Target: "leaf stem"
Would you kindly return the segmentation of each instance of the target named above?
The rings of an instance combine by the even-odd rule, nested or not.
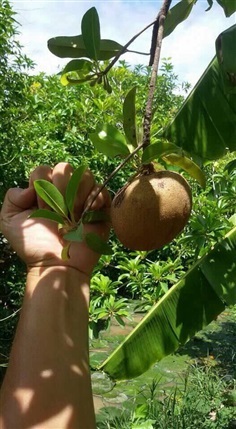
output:
[[[143,29],[129,40],[118,53],[106,68],[103,72],[103,73],[105,76],[119,59],[121,55],[125,53],[128,47],[144,32],[149,28],[155,24],[156,20],[149,24]]]
[[[140,55],[149,56],[150,54],[150,52],[142,52],[134,50],[128,50],[125,52],[139,54]]]
[[[149,92],[145,112],[143,126],[143,148],[147,147],[150,143],[150,136],[152,117],[152,109],[155,91],[160,57],[162,43],[164,31],[164,25],[165,19],[171,4],[172,0],[164,0],[163,4],[159,13],[156,20],[157,23],[153,31],[153,35],[157,34],[156,35],[156,41],[152,39],[152,48],[155,47],[154,52],[154,56],[151,75],[149,87]]]

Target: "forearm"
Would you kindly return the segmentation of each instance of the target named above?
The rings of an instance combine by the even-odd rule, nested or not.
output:
[[[62,429],[66,428],[77,429],[93,429],[95,425],[89,370],[88,345],[88,321],[89,289],[88,278],[73,268],[58,267],[45,269],[41,273],[35,269],[28,272],[25,296],[20,319],[10,358],[9,367],[3,384],[1,400],[2,429],[23,428],[46,429],[51,428]]]

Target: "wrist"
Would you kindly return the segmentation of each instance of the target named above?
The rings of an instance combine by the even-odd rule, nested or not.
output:
[[[34,278],[41,278],[49,274],[57,273],[61,274],[60,273],[64,276],[71,276],[76,278],[77,277],[82,281],[90,283],[90,276],[87,274],[72,266],[60,265],[49,265],[35,266],[27,265],[27,276]]]
[[[51,297],[55,297],[59,291],[70,299],[75,299],[75,303],[81,299],[81,293],[84,297],[84,302],[88,308],[89,304],[90,286],[90,279],[87,275],[72,267],[60,266],[36,267],[28,267],[26,286],[26,292],[25,299],[35,296],[35,292],[37,289],[37,297],[40,297],[47,301],[51,301]]]

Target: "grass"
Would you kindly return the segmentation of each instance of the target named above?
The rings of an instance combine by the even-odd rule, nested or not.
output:
[[[123,410],[113,407],[107,407],[102,409],[97,417],[97,428],[100,429],[230,429],[236,428],[236,384],[234,379],[219,376],[213,367],[194,365],[190,365],[187,373],[184,379],[184,389],[174,388],[171,391],[163,392],[161,399],[158,387],[158,380],[154,380],[137,395],[129,409],[124,406]]]
[[[128,399],[115,406],[104,406],[97,415],[97,429],[236,429],[236,352],[235,348],[236,330],[236,306],[227,309],[217,320],[213,322],[204,330],[200,332],[174,355],[172,361],[167,359],[142,376],[129,383],[114,388],[114,398],[121,390]],[[167,373],[170,377],[170,382],[163,380]],[[104,394],[104,404],[109,405]]]

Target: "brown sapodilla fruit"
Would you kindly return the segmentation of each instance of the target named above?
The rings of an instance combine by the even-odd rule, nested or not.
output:
[[[149,250],[158,249],[173,240],[176,236],[184,227],[189,219],[192,203],[191,189],[187,181],[179,174],[175,172],[165,170],[137,176],[136,178],[120,189],[113,199],[111,207],[111,220],[114,231],[121,243],[126,247],[132,250]]]

